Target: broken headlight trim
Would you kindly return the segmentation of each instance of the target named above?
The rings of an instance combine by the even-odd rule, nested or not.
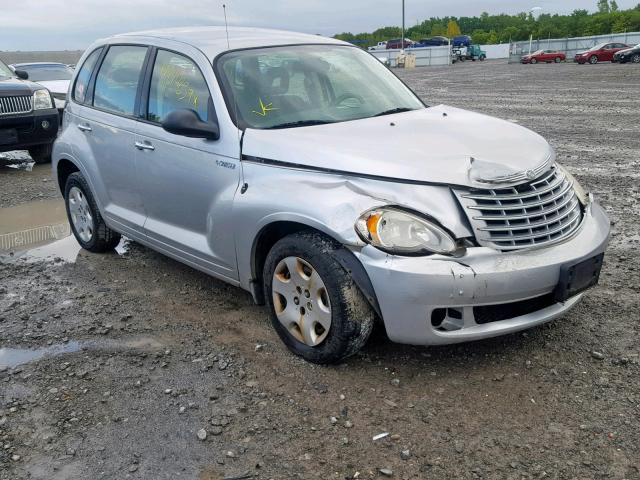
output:
[[[572,182],[573,188],[581,204],[585,206],[590,202],[588,193],[575,178],[572,174],[567,171],[566,168],[557,163],[556,164],[557,168],[561,171],[570,182]]]
[[[355,223],[355,230],[363,241],[385,252],[400,255],[426,255],[434,253],[449,255],[454,253],[460,249],[453,237],[440,226],[418,214],[395,207],[382,207],[365,211]]]

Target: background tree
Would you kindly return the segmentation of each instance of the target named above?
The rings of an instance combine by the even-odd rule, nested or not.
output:
[[[591,13],[585,9],[576,9],[570,15],[542,14],[536,19],[529,13],[524,12],[514,15],[499,14],[491,15],[485,12],[476,17],[431,17],[407,29],[406,36],[415,41],[433,36],[446,36],[451,37],[461,34],[470,35],[475,43],[480,44],[502,43],[525,40],[532,34],[535,39],[560,38],[640,31],[640,4],[629,10],[619,10],[616,0],[593,0],[598,11]],[[354,34],[349,32],[339,34],[335,37],[365,48],[378,42],[401,37],[400,27],[388,26],[374,31]]]
[[[461,31],[460,27],[456,21],[456,20],[452,19],[448,21],[447,26],[446,35],[450,38],[461,35]]]

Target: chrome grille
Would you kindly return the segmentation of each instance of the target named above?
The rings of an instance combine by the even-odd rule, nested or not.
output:
[[[478,244],[504,251],[547,245],[557,242],[573,234],[580,226],[583,215],[582,208],[573,188],[572,181],[554,166],[535,180],[508,188],[490,189],[475,189],[468,191],[456,191],[457,196],[464,207],[475,232]]]
[[[32,111],[32,96],[10,96],[6,97],[0,97],[0,115],[8,115],[24,113],[28,113]]]

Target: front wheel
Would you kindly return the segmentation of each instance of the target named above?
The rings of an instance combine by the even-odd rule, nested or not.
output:
[[[486,57],[483,55],[482,54],[479,58],[480,61],[484,61]]]
[[[290,351],[310,362],[322,364],[336,363],[356,353],[366,342],[374,326],[375,313],[349,274],[334,257],[341,246],[329,238],[314,232],[302,232],[287,236],[276,243],[268,254],[263,271],[263,285],[273,327]]]
[[[556,57],[554,61],[556,62],[554,63],[559,63],[561,62],[561,58],[560,57]]]
[[[592,55],[589,59],[589,63],[593,65],[598,63],[598,57],[596,55]]]
[[[631,62],[634,63],[640,63],[640,54],[634,54],[631,58]]]
[[[538,63],[537,59],[533,58],[530,61],[531,64],[536,64]]]
[[[29,148],[28,152],[36,164],[51,163],[52,144],[46,144],[44,145],[40,145]]]
[[[80,172],[75,172],[69,176],[66,183],[64,196],[67,214],[72,231],[79,244],[86,250],[96,253],[102,253],[113,250],[120,241],[121,235],[107,227],[98,209],[87,182]]]

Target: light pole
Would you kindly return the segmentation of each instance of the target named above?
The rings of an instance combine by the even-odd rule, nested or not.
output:
[[[543,9],[540,7],[534,7],[529,10],[529,11],[535,19],[535,14],[540,12]],[[529,54],[531,53],[532,45],[532,34],[530,35],[529,50]]]
[[[401,52],[404,53],[405,35],[405,0],[402,0],[402,23],[401,48]]]

